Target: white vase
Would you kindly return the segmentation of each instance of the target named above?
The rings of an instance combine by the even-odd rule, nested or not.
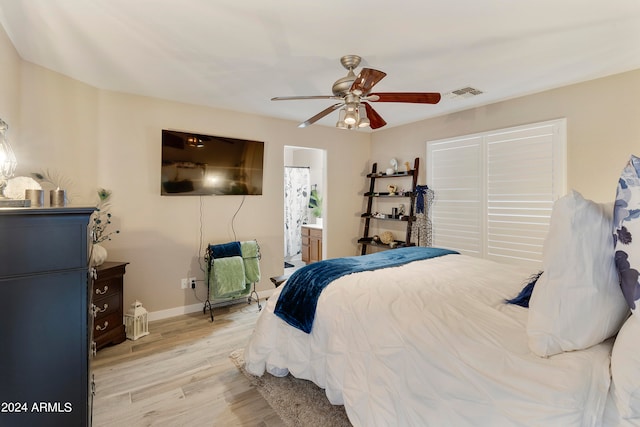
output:
[[[101,265],[106,261],[107,257],[107,250],[101,244],[95,243],[97,244],[93,244],[91,255],[91,266],[95,267]]]

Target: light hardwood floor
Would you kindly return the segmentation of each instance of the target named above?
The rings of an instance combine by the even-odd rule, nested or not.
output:
[[[95,376],[96,390],[93,409],[93,425],[97,427],[110,426],[262,426],[266,427],[283,426],[283,422],[249,381],[234,365],[228,356],[233,350],[244,347],[252,332],[258,316],[257,304],[242,304],[214,309],[215,319],[213,323],[201,312],[149,323],[149,335],[135,341],[128,340],[118,345],[101,349],[92,361],[92,371]]]

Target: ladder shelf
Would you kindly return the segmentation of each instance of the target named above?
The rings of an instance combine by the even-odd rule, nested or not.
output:
[[[361,246],[361,255],[365,255],[369,246],[387,249],[403,247],[414,246],[415,244],[411,242],[412,225],[416,218],[414,214],[414,209],[416,193],[416,188],[419,169],[419,158],[415,158],[413,168],[407,171],[396,172],[392,174],[388,174],[377,171],[377,163],[372,164],[372,172],[365,176],[369,181],[369,191],[363,195],[367,200],[367,211],[360,216],[365,220],[363,235],[358,241]],[[395,221],[406,222],[406,231],[404,240],[394,240],[386,244],[369,235],[371,222],[372,220]],[[373,201],[378,198],[383,198],[387,199],[396,198],[403,198],[409,200],[409,210],[408,214],[395,216],[391,214],[384,214],[373,212]],[[376,191],[376,181],[381,179],[406,178],[411,176],[411,187],[409,191],[399,191],[394,192],[390,191]]]

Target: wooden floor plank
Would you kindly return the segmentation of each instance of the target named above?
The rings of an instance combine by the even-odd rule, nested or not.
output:
[[[254,328],[258,313],[256,305],[239,304],[215,309],[215,321],[211,322],[209,316],[195,313],[149,323],[150,334],[136,341],[127,340],[121,344],[101,349],[92,361],[92,370],[96,385],[93,412],[93,425],[97,427],[124,426],[130,427],[145,426],[252,426],[275,427],[285,426],[283,422],[249,381],[233,364],[229,358],[231,351],[245,346]]]

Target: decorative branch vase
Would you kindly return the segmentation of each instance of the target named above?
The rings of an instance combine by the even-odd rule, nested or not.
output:
[[[108,254],[106,249],[101,244],[95,243],[92,248],[91,255],[91,266],[95,267],[99,266],[105,262]]]

